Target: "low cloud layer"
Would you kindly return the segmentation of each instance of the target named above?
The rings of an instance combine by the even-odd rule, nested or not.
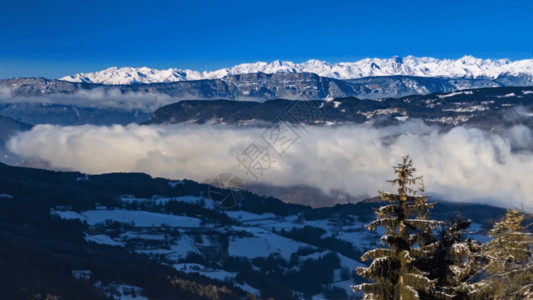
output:
[[[82,89],[72,94],[60,95],[62,94],[39,96],[26,96],[28,97],[13,96],[11,89],[4,87],[0,87],[0,103],[41,103],[67,105],[72,105],[81,107],[102,108],[110,108],[128,111],[139,110],[145,112],[152,112],[160,107],[177,102],[184,99],[188,99],[197,100],[193,97],[174,97],[153,91],[147,92],[141,91],[135,92],[131,91],[123,93],[117,88],[106,89],[102,88],[86,89]]]
[[[178,95],[172,96],[155,90],[139,91],[122,91],[118,88],[109,88],[99,87],[91,89],[80,89],[71,94],[57,94],[33,96],[18,96],[9,88],[4,86],[0,86],[0,104],[6,104],[23,103],[52,104],[105,109],[115,109],[127,111],[131,111],[138,110],[144,112],[152,112],[163,106],[175,103],[184,100],[212,100],[213,96],[204,97],[197,95],[192,95],[183,91]],[[286,93],[277,95],[276,97],[291,100],[300,100],[303,96],[299,94]],[[243,101],[253,101],[262,102],[266,100],[260,97],[240,96],[234,100]],[[217,97],[217,99],[224,99],[224,97]]]
[[[393,178],[392,166],[399,162],[403,155],[410,154],[414,161],[419,175],[423,175],[427,193],[453,201],[464,201],[495,204],[499,206],[533,208],[533,133],[528,127],[516,126],[500,134],[488,133],[480,130],[457,127],[447,132],[416,122],[408,122],[400,126],[376,129],[370,126],[310,127],[296,129],[297,138],[292,144],[287,143],[283,146],[286,151],[280,156],[261,137],[272,137],[264,128],[242,128],[203,126],[142,126],[136,125],[103,127],[95,126],[65,127],[39,124],[30,131],[18,134],[7,143],[10,151],[24,158],[45,161],[51,168],[76,170],[88,173],[99,173],[121,171],[137,171],[168,178],[187,178],[203,182],[222,172],[234,172],[246,181],[254,178],[237,162],[237,157],[243,159],[243,152],[253,144],[269,153],[271,161],[263,160],[263,174],[255,172],[260,183],[284,186],[297,185],[309,185],[321,188],[325,191],[340,190],[355,196],[375,196],[378,190],[392,190],[384,180]]]

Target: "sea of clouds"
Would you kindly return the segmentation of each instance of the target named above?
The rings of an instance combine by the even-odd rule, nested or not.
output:
[[[90,89],[80,89],[70,94],[63,94],[59,93],[46,95],[30,96],[17,96],[10,87],[0,86],[0,103],[5,104],[27,103],[42,104],[51,104],[104,109],[113,109],[125,111],[132,111],[137,110],[145,112],[152,112],[163,106],[175,103],[184,100],[212,100],[213,96],[210,95],[203,97],[200,92],[197,94],[190,94],[184,91],[172,96],[155,90],[124,90],[114,87],[98,87]],[[286,93],[278,93],[277,97],[282,99],[295,100],[308,99],[305,95],[292,93],[290,90]],[[265,98],[241,95],[232,100],[264,102]],[[216,97],[216,99],[224,99],[224,97]]]
[[[197,100],[197,98],[187,95],[183,95],[179,97],[172,97],[168,95],[154,91],[122,91],[118,88],[105,88],[101,87],[90,89],[81,89],[71,94],[59,94],[32,96],[14,96],[12,90],[7,87],[0,87],[0,103],[9,104],[24,103],[47,104],[53,104],[108,109],[114,109],[128,111],[139,110],[145,112],[152,112],[160,107],[177,102],[184,99]]]
[[[472,128],[457,127],[447,131],[426,125],[422,122],[413,121],[380,129],[364,125],[349,125],[337,127],[307,127],[294,129],[295,138],[280,156],[263,138],[267,128],[239,128],[228,126],[181,125],[177,126],[145,126],[132,124],[125,126],[69,126],[37,125],[32,130],[15,135],[7,144],[9,150],[27,160],[40,161],[55,169],[79,171],[92,174],[111,172],[145,172],[153,176],[178,179],[187,178],[205,183],[218,174],[226,172],[236,173],[245,181],[252,182],[255,178],[238,162],[252,143],[271,157],[263,162],[263,173],[255,172],[259,183],[281,186],[306,185],[320,188],[324,191],[340,190],[358,197],[376,196],[378,190],[393,191],[385,181],[394,177],[392,166],[399,162],[403,156],[409,154],[415,163],[418,175],[423,175],[427,192],[450,201],[463,201],[494,204],[505,207],[533,209],[533,132],[526,126],[515,126],[500,133],[491,133]]]

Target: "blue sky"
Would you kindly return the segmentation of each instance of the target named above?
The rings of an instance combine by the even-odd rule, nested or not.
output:
[[[0,78],[40,76],[55,78],[80,72],[92,72],[112,66],[145,66],[162,69],[171,67],[201,70],[211,70],[246,62],[282,60],[300,62],[310,59],[318,59],[330,62],[354,61],[367,57],[384,57],[414,55],[441,58],[457,58],[467,54],[483,58],[505,58],[518,59],[533,58],[533,1],[433,1],[350,1],[330,0],[324,1],[194,0],[160,1],[117,0],[98,1],[48,1],[0,0]]]

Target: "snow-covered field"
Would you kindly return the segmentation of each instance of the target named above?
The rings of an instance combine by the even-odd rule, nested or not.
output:
[[[164,204],[171,200],[196,205],[205,209],[215,209],[209,199],[198,197],[163,198],[155,196],[148,199],[125,195],[121,197],[125,207],[133,202],[145,202],[147,210],[109,209],[104,208],[78,212],[59,207],[50,211],[51,215],[69,220],[79,220],[87,223],[89,230],[85,236],[86,241],[117,247],[125,247],[139,254],[147,255],[184,273],[196,273],[203,276],[229,283],[253,294],[260,295],[259,289],[239,277],[237,273],[210,261],[209,257],[227,256],[250,262],[254,271],[261,272],[261,266],[252,263],[258,259],[273,257],[287,262],[296,261],[296,265],[289,266],[284,272],[298,272],[304,262],[321,260],[325,255],[335,255],[339,260],[340,266],[335,267],[333,282],[327,284],[330,288],[335,287],[346,291],[346,295],[352,295],[353,270],[364,265],[353,257],[348,257],[333,250],[289,238],[285,233],[290,233],[295,229],[300,230],[307,226],[326,232],[320,238],[333,238],[341,242],[349,242],[362,253],[370,249],[380,246],[379,239],[384,230],[380,228],[376,231],[368,231],[365,224],[356,215],[342,221],[333,216],[322,219],[307,220],[301,215],[278,216],[272,213],[257,214],[240,210],[219,212],[225,214],[235,222],[230,224],[211,222],[190,216],[169,214],[164,211]],[[487,237],[482,232],[481,225],[474,223],[469,230],[469,235],[479,241],[486,241]],[[316,294],[312,299],[324,299],[323,294]],[[120,299],[130,299],[128,295],[122,295]]]
[[[120,210],[90,210],[80,214],[72,211],[53,211],[52,213],[57,215],[65,219],[78,219],[82,221],[86,221],[88,225],[93,225],[102,224],[108,221],[112,221],[130,224],[136,227],[159,227],[163,226],[187,228],[195,228],[200,227],[201,221],[200,219],[182,216],[178,216],[144,211]]]
[[[242,256],[250,258],[261,257],[267,257],[272,254],[278,253],[283,257],[288,260],[292,254],[298,251],[298,249],[309,245],[307,245],[278,235],[266,230],[256,227],[242,227],[243,230],[254,235],[251,237],[242,237],[244,238],[231,237],[228,249],[229,256]]]

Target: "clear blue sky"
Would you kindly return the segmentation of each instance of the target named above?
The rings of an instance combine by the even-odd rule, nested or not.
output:
[[[113,66],[125,66],[161,68],[171,67],[210,70],[245,62],[284,60],[299,62],[314,58],[330,62],[353,61],[367,57],[385,57],[410,55],[443,58],[457,58],[467,54],[483,58],[505,58],[518,59],[533,58],[533,1],[457,1],[453,0],[389,1],[345,1],[335,0],[313,1],[206,0],[146,1],[131,0],[81,1],[54,1],[0,0],[0,78],[39,76],[55,78],[80,72],[90,72]]]

